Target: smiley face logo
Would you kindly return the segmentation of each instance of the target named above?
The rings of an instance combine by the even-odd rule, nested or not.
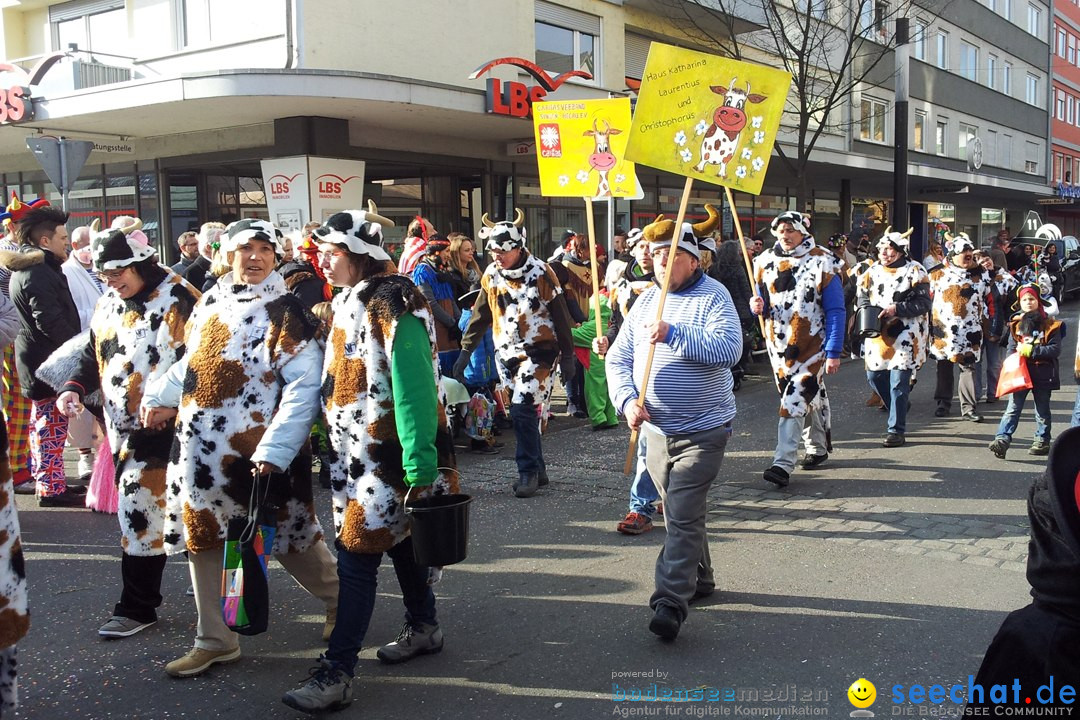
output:
[[[854,707],[861,709],[867,708],[873,704],[876,698],[876,689],[874,685],[864,678],[858,678],[848,689],[847,695],[849,700]]]

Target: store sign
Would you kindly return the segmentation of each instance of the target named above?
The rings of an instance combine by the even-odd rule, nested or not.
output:
[[[525,119],[531,117],[533,103],[544,100],[548,94],[556,90],[571,77],[578,77],[588,80],[592,80],[592,74],[582,70],[568,71],[553,78],[544,70],[531,61],[516,57],[506,57],[493,60],[481,66],[468,77],[474,80],[498,65],[511,65],[522,69],[537,81],[536,85],[528,86],[523,83],[515,81],[504,82],[497,78],[488,78],[487,83],[486,111],[490,113]]]
[[[5,90],[0,88],[0,125],[10,125],[32,120],[34,116],[34,108],[30,89],[25,86],[16,85]]]
[[[267,203],[271,220],[285,232],[299,229],[312,219],[322,221],[338,211],[364,208],[363,190],[365,162],[353,160],[304,156],[263,160],[261,164]]]
[[[1080,199],[1080,186],[1074,185],[1066,185],[1060,182],[1056,186],[1056,195],[1061,198],[1076,199]]]

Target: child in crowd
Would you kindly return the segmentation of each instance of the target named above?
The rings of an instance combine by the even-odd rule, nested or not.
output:
[[[1017,304],[1020,310],[1009,323],[1008,353],[1018,352],[1026,361],[1032,384],[1031,390],[1019,390],[1011,393],[994,441],[988,447],[1000,460],[1005,458],[1029,392],[1034,398],[1036,425],[1035,438],[1027,453],[1043,457],[1049,454],[1051,435],[1050,401],[1052,392],[1060,388],[1059,357],[1066,330],[1064,322],[1048,316],[1045,309],[1047,301],[1043,299],[1038,284],[1030,283],[1019,287]]]

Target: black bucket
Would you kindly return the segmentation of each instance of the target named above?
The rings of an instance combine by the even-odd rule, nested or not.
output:
[[[447,494],[427,497],[406,504],[405,512],[410,521],[414,558],[419,565],[431,567],[442,567],[461,562],[466,558],[469,520],[469,506],[472,500],[471,496],[463,494]]]
[[[855,319],[855,336],[860,339],[880,337],[881,332],[882,322],[879,316],[883,308],[873,305],[868,305],[857,308]]]

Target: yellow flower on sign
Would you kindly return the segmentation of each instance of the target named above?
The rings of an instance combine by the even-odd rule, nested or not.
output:
[[[634,161],[679,174],[755,194],[760,193],[790,86],[791,76],[783,71],[653,42],[651,46],[640,89],[625,155]],[[672,138],[676,149],[672,154]]]

